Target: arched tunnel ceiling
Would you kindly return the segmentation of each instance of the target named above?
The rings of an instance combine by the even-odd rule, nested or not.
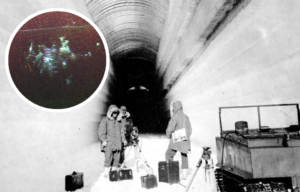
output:
[[[166,16],[168,12],[169,2],[168,0],[153,1],[154,0],[102,0],[85,0],[86,5],[91,16],[102,32],[105,37],[109,47],[110,55],[113,61],[117,61],[129,55],[133,57],[142,57],[152,62],[155,62],[160,40],[162,34]]]
[[[142,58],[155,67],[152,73],[156,73],[163,82],[163,89],[167,91],[178,82],[178,79],[194,64],[211,42],[222,30],[251,0],[167,0],[84,0],[89,13],[93,20],[103,33],[107,41],[110,53],[110,57],[115,67],[127,63],[130,58]],[[118,70],[123,72],[126,68],[122,68]],[[127,71],[128,74],[132,72]]]

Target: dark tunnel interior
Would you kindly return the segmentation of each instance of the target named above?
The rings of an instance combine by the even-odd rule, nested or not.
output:
[[[126,106],[131,115],[134,125],[138,127],[140,133],[160,134],[165,132],[169,118],[169,108],[165,99],[165,92],[163,88],[163,78],[158,75],[155,63],[155,55],[151,54],[143,54],[146,50],[141,49],[129,52],[120,57],[112,57],[111,67],[113,68],[114,74],[109,84],[109,89],[108,104],[114,104],[119,107],[123,105]],[[148,57],[143,55],[150,55]]]

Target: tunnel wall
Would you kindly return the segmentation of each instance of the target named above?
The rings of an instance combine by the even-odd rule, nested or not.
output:
[[[0,177],[1,184],[0,191],[14,192],[21,191],[45,191],[50,192],[65,191],[65,175],[70,174],[74,171],[84,172],[86,186],[90,184],[87,178],[94,177],[100,172],[102,162],[100,151],[93,149],[98,147],[98,136],[95,134],[98,127],[101,115],[105,113],[105,104],[106,92],[104,91],[84,106],[69,112],[59,113],[46,112],[33,107],[20,98],[13,89],[10,84],[6,73],[5,62],[5,53],[7,44],[10,36],[19,23],[32,14],[38,11],[49,8],[67,8],[78,12],[90,18],[82,0],[75,0],[60,1],[56,0],[38,1],[26,1],[6,1],[2,3],[0,14],[1,14],[1,31],[0,56],[2,62],[0,66],[0,79],[1,83],[0,88],[0,149],[1,153],[0,164],[0,168],[1,172]]]
[[[300,29],[299,14],[300,2],[296,1],[264,0],[265,1],[252,0],[227,24],[211,42],[207,47],[201,46],[198,50],[196,47],[200,40],[193,43],[188,40],[192,39],[196,39],[198,34],[189,34],[187,30],[182,43],[191,42],[183,46],[179,46],[180,50],[172,55],[178,58],[171,63],[171,65],[179,65],[184,63],[192,51],[196,53],[191,61],[190,68],[174,83],[167,96],[168,100],[182,100],[185,111],[190,116],[194,132],[192,137],[193,141],[201,146],[212,146],[215,150],[215,137],[219,135],[220,131],[219,116],[218,108],[226,106],[236,106],[266,104],[293,103],[299,103],[300,99],[299,85],[300,81],[299,73],[300,51],[299,47],[300,39],[299,33]],[[172,77],[166,77],[166,83],[170,82]],[[171,73],[175,74],[177,69],[174,69]],[[197,15],[197,10],[193,15]]]

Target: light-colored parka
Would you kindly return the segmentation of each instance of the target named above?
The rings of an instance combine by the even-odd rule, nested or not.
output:
[[[180,101],[176,101],[172,103],[172,106],[170,110],[173,110],[173,115],[170,120],[166,132],[167,137],[170,138],[169,149],[173,149],[174,150],[179,151],[182,153],[188,153],[189,150],[191,150],[190,137],[192,133],[192,129],[190,121],[188,116],[183,113],[182,103]],[[187,139],[186,141],[182,141],[177,143],[173,143],[172,138],[172,134],[175,130],[182,129],[180,128],[184,128],[186,129]]]
[[[115,119],[112,117],[112,113],[119,110],[115,105],[111,105],[108,109],[107,116],[102,118],[101,122],[100,123],[98,131],[98,135],[101,142],[107,141],[107,147],[103,150],[109,150],[113,151],[117,150],[121,150],[122,142],[126,141],[125,140],[125,136],[124,133],[122,129],[122,123],[117,121],[117,119]]]

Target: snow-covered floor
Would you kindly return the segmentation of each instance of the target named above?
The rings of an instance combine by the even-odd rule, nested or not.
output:
[[[103,169],[102,166],[97,176],[96,175],[90,176],[85,176],[85,187],[81,189],[77,190],[77,192],[97,192],[104,191],[108,192],[127,191],[146,191],[150,190],[154,192],[163,192],[167,191],[178,192],[185,191],[186,189],[183,185],[187,185],[193,174],[196,168],[196,164],[201,156],[202,150],[202,146],[194,146],[192,143],[192,151],[189,155],[189,163],[190,167],[189,172],[190,173],[186,181],[181,181],[181,184],[170,184],[159,182],[158,183],[158,187],[150,189],[141,188],[141,184],[140,177],[148,174],[146,167],[143,163],[138,163],[139,171],[138,173],[136,169],[136,162],[134,156],[134,149],[127,148],[125,153],[126,157],[125,161],[127,168],[132,169],[133,173],[133,180],[127,180],[116,182],[110,182],[109,179],[103,176]],[[152,168],[156,176],[158,182],[158,162],[163,160],[164,162],[165,152],[168,146],[169,140],[164,137],[157,137],[153,136],[149,137],[144,137],[140,136],[140,142],[142,154],[145,158],[147,162]],[[197,173],[194,181],[189,191],[198,191],[199,187],[201,187],[197,185]],[[177,153],[174,160],[178,160],[181,166],[181,160],[180,153]],[[101,161],[104,161],[104,155],[105,154],[101,153],[102,158]],[[103,166],[103,163],[100,164]]]

